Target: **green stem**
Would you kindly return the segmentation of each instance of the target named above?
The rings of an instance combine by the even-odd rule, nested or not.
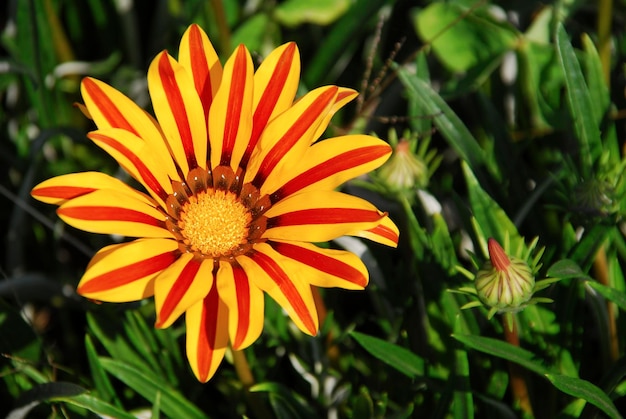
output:
[[[418,259],[422,259],[424,252],[424,246],[428,244],[428,239],[424,230],[417,219],[408,198],[403,194],[399,194],[398,199],[402,206],[409,228],[409,239],[414,256]]]
[[[216,17],[216,21],[218,29],[220,35],[219,39],[220,43],[220,49],[223,54],[229,54],[231,50],[231,35],[227,20],[225,11],[224,6],[222,0],[211,0],[211,5]]]
[[[508,362],[510,379],[510,387],[515,402],[524,413],[529,417],[534,417],[533,412],[525,377],[525,373],[521,366],[512,362]],[[511,322],[507,321],[506,316],[501,316],[505,341],[515,346],[520,347],[519,335],[518,333],[517,320],[514,316]]]
[[[232,350],[233,361],[236,372],[242,384],[246,390],[256,383],[255,381],[245,354],[242,350]]]
[[[599,0],[598,5],[598,16],[597,20],[598,32],[598,51],[607,87],[610,87],[611,48],[611,32],[613,8],[613,0]]]

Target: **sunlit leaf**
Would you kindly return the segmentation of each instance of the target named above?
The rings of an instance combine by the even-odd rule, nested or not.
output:
[[[420,103],[424,112],[432,116],[434,124],[444,137],[449,144],[459,155],[463,160],[467,161],[471,168],[477,168],[484,164],[484,153],[480,146],[465,125],[443,99],[434,91],[430,85],[411,73],[405,68],[398,68],[398,76],[407,90],[409,96],[413,95],[415,102]]]
[[[93,344],[91,336],[87,334],[85,337],[85,348],[92,378],[97,392],[100,398],[104,402],[109,402],[114,399],[116,405],[119,407],[121,406],[108,376],[100,363],[98,355]]]
[[[471,11],[456,4],[445,2],[435,2],[415,13],[414,18],[414,24],[422,41],[430,43],[439,60],[449,69],[456,72],[465,72],[476,66],[492,61],[514,46],[517,35],[515,29],[505,23],[498,22],[490,16],[476,11]]]
[[[563,26],[559,24],[557,28],[556,39],[557,50],[565,77],[567,101],[579,142],[578,154],[581,162],[581,170],[585,177],[590,175],[594,163],[601,154],[600,132],[594,116],[597,112],[593,108],[590,94],[579,63]]]
[[[343,15],[350,6],[350,0],[288,0],[278,4],[274,10],[274,17],[282,24],[289,27],[293,27],[298,26],[304,23],[311,23],[321,25],[327,25],[333,22]]]
[[[117,407],[95,397],[89,394],[82,394],[71,397],[65,397],[57,398],[56,401],[60,401],[87,409],[91,412],[101,416],[122,419],[133,419],[137,417]]]
[[[463,164],[464,171],[472,213],[485,236],[483,239],[494,238],[500,243],[504,243],[507,234],[510,241],[511,249],[516,249],[521,246],[525,246],[515,226],[508,216],[493,198],[482,188],[473,172],[467,164]]]
[[[140,394],[150,402],[154,404],[160,398],[160,410],[169,417],[182,418],[206,418],[206,415],[167,383],[155,376],[147,373],[121,361],[114,359],[101,357],[100,362],[104,369],[112,375]]]

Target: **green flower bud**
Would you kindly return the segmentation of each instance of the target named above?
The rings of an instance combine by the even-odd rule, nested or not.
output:
[[[411,190],[416,187],[425,187],[428,182],[428,168],[426,163],[412,152],[410,142],[405,139],[401,139],[397,144],[392,155],[387,163],[379,169],[379,176],[392,191],[400,191]]]
[[[500,312],[518,311],[532,298],[535,282],[534,276],[530,267],[527,262],[518,258],[508,256],[497,241],[491,238],[487,241],[490,260],[485,262],[483,266],[477,273],[475,277],[475,285],[477,294],[481,302],[487,306]]]

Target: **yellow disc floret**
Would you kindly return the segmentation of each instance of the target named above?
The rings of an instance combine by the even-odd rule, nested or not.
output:
[[[208,190],[193,197],[183,206],[178,225],[185,240],[191,248],[207,256],[216,257],[226,256],[240,245],[246,243],[249,230],[248,227],[251,220],[251,216],[248,210],[239,200],[236,195],[226,191],[218,190]]]

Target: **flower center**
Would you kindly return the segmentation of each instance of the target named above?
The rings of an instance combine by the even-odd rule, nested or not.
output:
[[[188,239],[190,247],[206,255],[222,255],[230,253],[238,245],[247,242],[248,225],[251,220],[250,212],[238,200],[234,194],[219,190],[202,193],[192,199],[184,205],[179,222],[183,235]]]
[[[173,192],[166,200],[166,209],[167,215],[166,226],[178,241],[180,250],[184,252],[190,252],[205,258],[232,260],[235,256],[248,252],[254,243],[262,241],[261,237],[266,227],[266,219],[262,214],[272,205],[268,196],[261,197],[258,189],[248,183],[242,185],[241,181],[243,177],[240,172],[235,174],[229,166],[218,166],[212,171],[196,168],[190,171],[185,182],[172,181]]]

